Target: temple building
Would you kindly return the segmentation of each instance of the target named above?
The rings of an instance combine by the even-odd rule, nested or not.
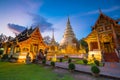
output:
[[[49,53],[51,53],[47,55],[54,55],[54,52],[55,54],[58,50],[58,46],[59,46],[55,40],[54,35],[54,29],[52,33],[52,38],[48,46],[49,46]]]
[[[60,48],[63,53],[76,53],[77,52],[77,48],[78,44],[77,40],[73,31],[70,23],[69,16],[68,19],[65,31],[62,39],[60,43]]]
[[[44,42],[42,36],[38,27],[37,27],[33,29],[32,28],[28,29],[26,29],[14,38],[14,39],[7,42],[3,43],[4,47],[4,54],[8,54],[10,58],[10,56],[11,56],[18,59],[18,62],[24,62],[26,58],[26,55],[30,54],[29,55],[31,58],[33,60],[39,52],[40,49],[44,50],[48,47],[47,46]]]
[[[84,39],[88,44],[89,49],[88,58],[90,59],[91,57],[95,57],[96,59],[101,60],[104,58],[105,61],[108,62],[118,62],[119,60],[118,55],[115,50],[120,46],[120,25],[117,23],[119,22],[107,16],[100,11],[100,14],[95,24],[92,28],[92,30],[90,34]]]

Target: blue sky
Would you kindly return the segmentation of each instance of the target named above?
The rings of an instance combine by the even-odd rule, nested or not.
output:
[[[8,36],[16,36],[13,34],[17,33],[17,34],[24,30],[26,28],[30,28],[28,27],[33,26],[40,25],[40,30],[42,34],[43,37],[49,35],[51,38],[52,34],[52,29],[54,29],[55,33],[55,37],[56,41],[60,42],[64,33],[68,16],[69,15],[72,27],[77,39],[79,40],[80,39],[87,36],[91,31],[91,26],[94,26],[95,23],[98,18],[99,14],[99,8],[101,9],[104,14],[112,18],[116,19],[120,18],[120,0],[0,0],[0,25],[1,29],[0,30],[0,34],[2,33]]]

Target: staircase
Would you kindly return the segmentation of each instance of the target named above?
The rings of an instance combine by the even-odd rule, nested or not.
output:
[[[105,62],[119,62],[119,59],[115,52],[111,52],[113,53],[104,53],[104,58]]]

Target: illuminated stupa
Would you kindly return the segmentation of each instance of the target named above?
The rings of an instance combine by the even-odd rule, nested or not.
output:
[[[67,50],[68,46],[70,49],[70,46],[72,50],[74,48],[72,47],[76,48],[77,44],[77,40],[71,26],[70,21],[68,16],[68,19],[65,31],[62,39],[60,43],[60,46],[63,50],[63,47],[65,49],[66,48]],[[74,51],[72,51],[72,52],[73,52]]]

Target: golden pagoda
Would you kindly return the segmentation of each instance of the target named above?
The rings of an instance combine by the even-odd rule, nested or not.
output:
[[[84,39],[88,44],[89,51],[88,55],[88,59],[92,59],[90,58],[94,57],[99,60],[101,61],[103,59],[107,62],[118,62],[119,60],[117,54],[115,50],[120,46],[120,25],[117,23],[119,22],[107,16],[100,11],[100,14],[95,24],[92,28],[92,32]]]
[[[60,43],[60,48],[62,53],[77,53],[77,43],[78,45],[77,40],[71,26],[70,21],[68,16],[68,19],[65,31],[62,39]]]

